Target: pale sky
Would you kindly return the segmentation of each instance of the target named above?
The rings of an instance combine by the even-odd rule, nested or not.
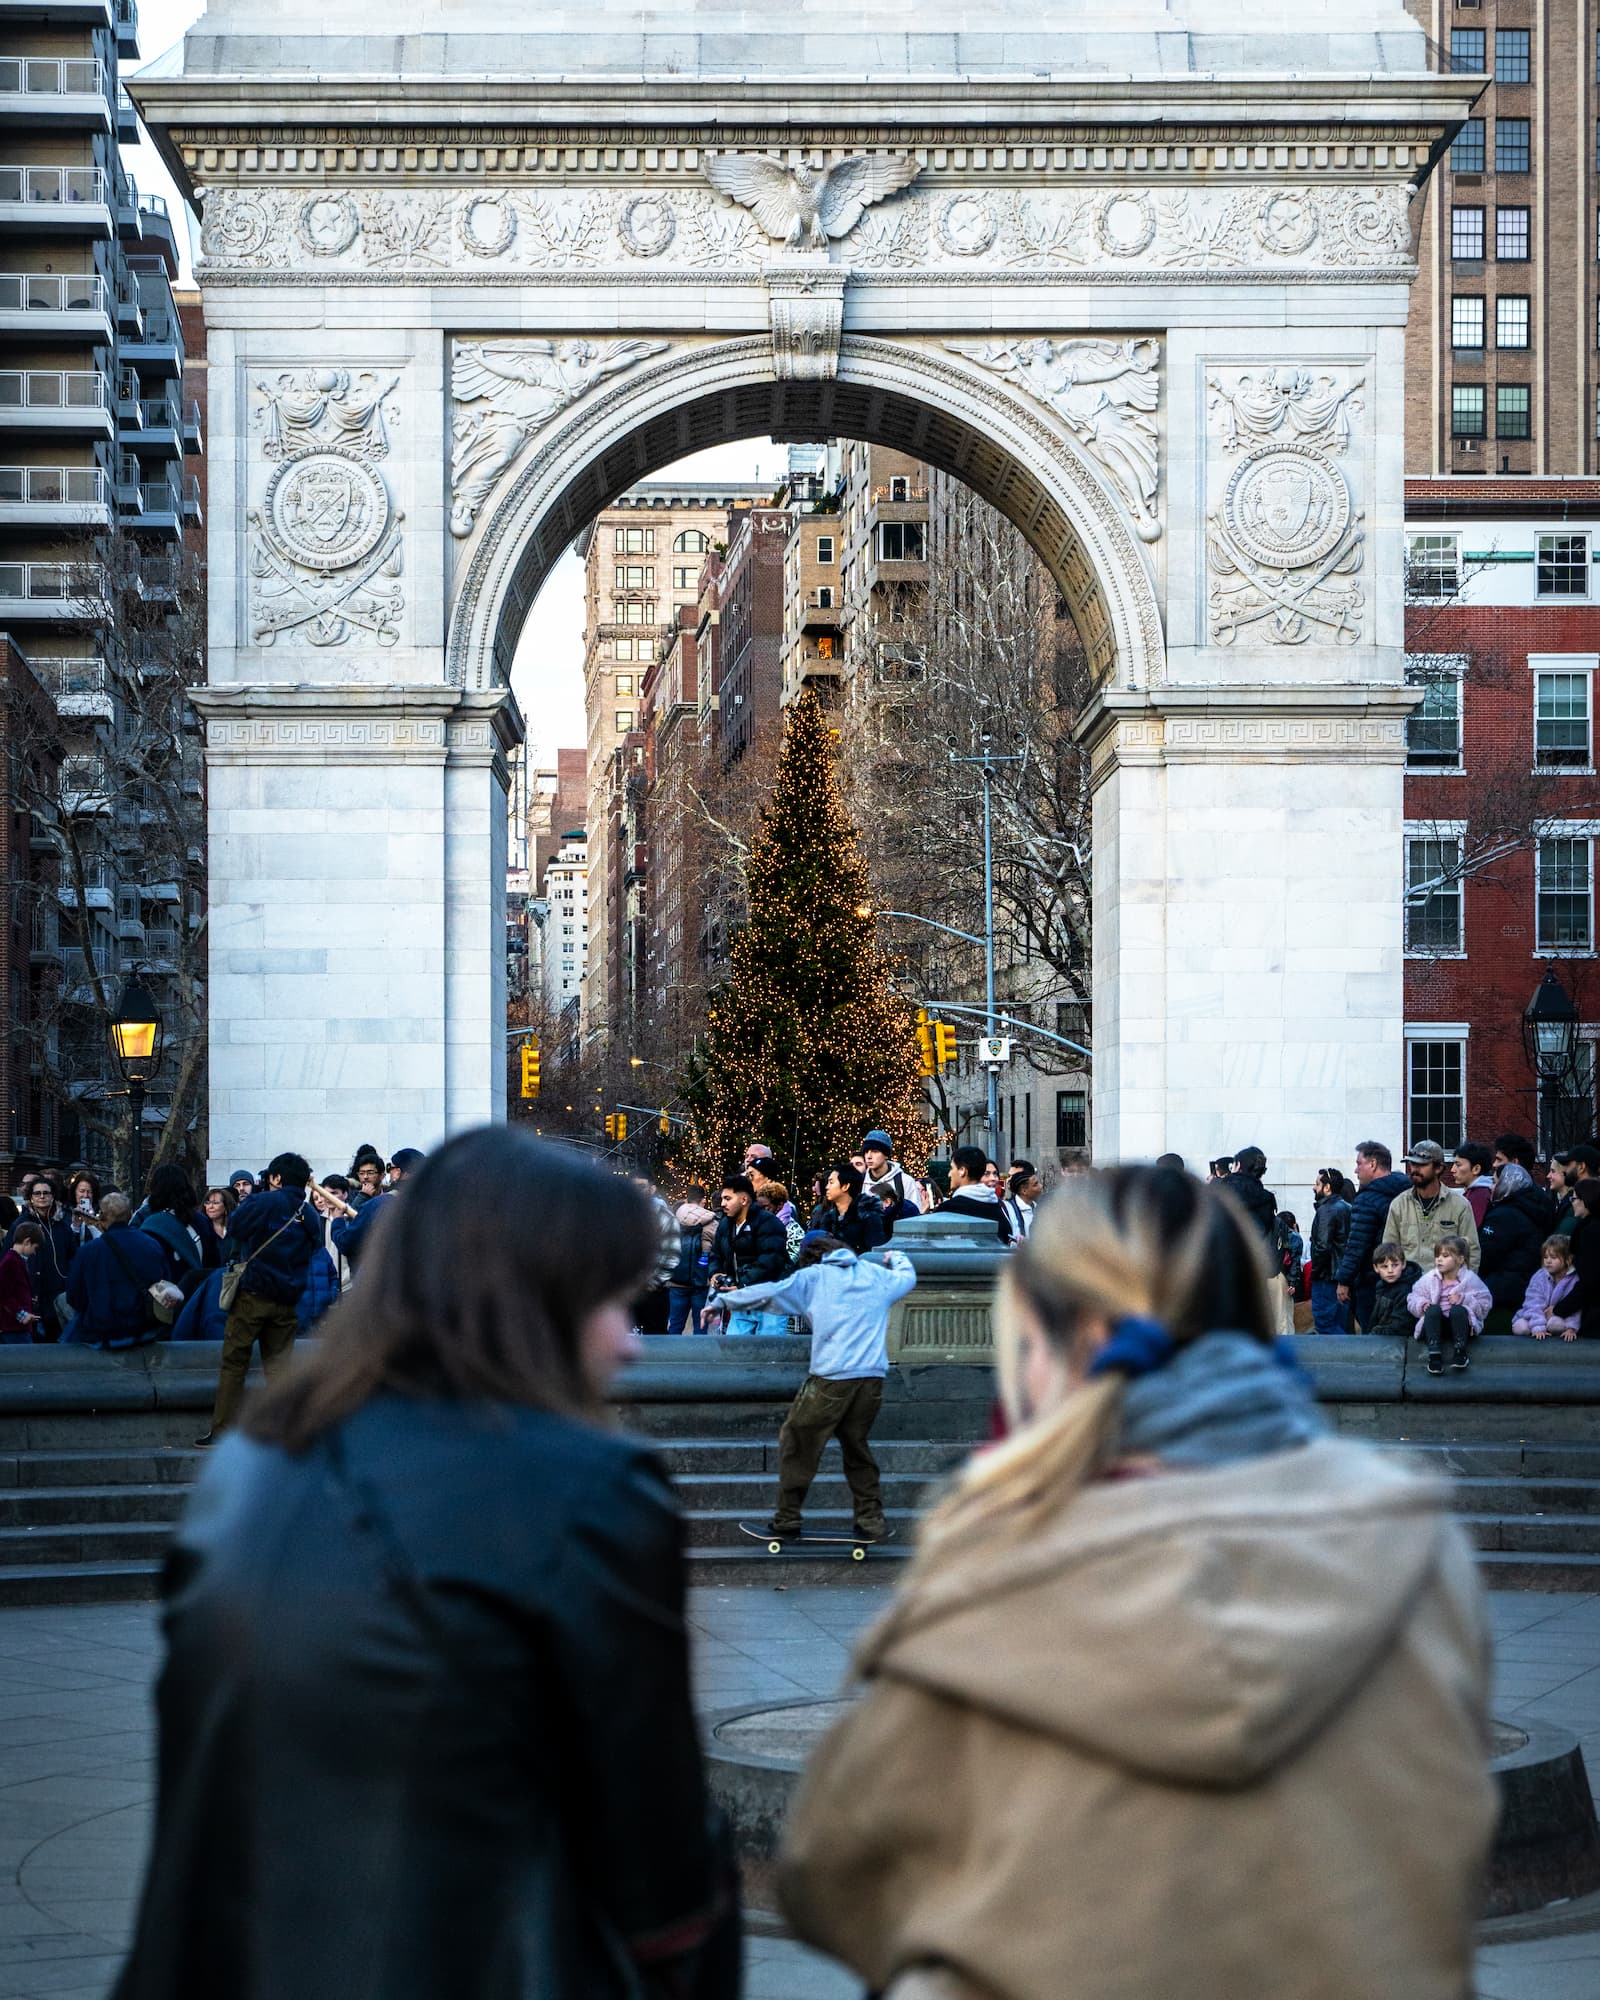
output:
[[[557,747],[581,747],[585,741],[582,689],[583,566],[570,550],[554,568],[531,611],[513,669],[513,687],[527,722],[529,766],[552,763]],[[656,478],[774,482],[785,470],[786,450],[766,439],[753,439],[700,453],[652,476]],[[147,63],[160,57],[204,10],[200,0],[139,0],[141,55]],[[142,191],[164,193],[177,221],[188,213],[154,148],[144,141],[137,147],[123,147],[124,160]],[[176,230],[183,259],[182,283],[192,283],[192,242],[186,245],[181,224]],[[262,0],[264,18],[270,15],[271,0]]]

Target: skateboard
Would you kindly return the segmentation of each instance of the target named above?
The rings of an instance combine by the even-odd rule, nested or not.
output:
[[[778,1555],[811,1547],[828,1547],[849,1548],[853,1562],[864,1561],[870,1548],[877,1544],[852,1535],[836,1535],[805,1533],[783,1537],[774,1536],[767,1528],[739,1522],[740,1531],[758,1541],[765,1542],[768,1554]],[[880,1542],[892,1538],[893,1532],[891,1528],[887,1534],[876,1539]]]

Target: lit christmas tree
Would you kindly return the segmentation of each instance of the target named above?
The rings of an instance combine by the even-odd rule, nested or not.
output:
[[[878,945],[867,873],[833,770],[830,726],[809,689],[793,707],[749,864],[748,919],[731,944],[731,976],[710,998],[705,1031],[683,1082],[692,1128],[681,1165],[713,1186],[741,1162],[746,1145],[763,1140],[803,1214],[813,1179],[834,1158],[858,1152],[863,1133],[878,1125],[891,1132],[907,1165],[920,1169],[935,1136],[922,1111],[923,1094],[913,1005],[891,988],[892,962]]]

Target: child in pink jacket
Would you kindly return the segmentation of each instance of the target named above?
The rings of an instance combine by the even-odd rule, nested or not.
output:
[[[1480,1332],[1493,1302],[1489,1289],[1470,1267],[1468,1245],[1460,1236],[1444,1236],[1434,1247],[1434,1270],[1421,1277],[1408,1295],[1407,1308],[1416,1318],[1414,1337],[1427,1340],[1427,1372],[1432,1375],[1443,1374],[1443,1338],[1448,1330],[1452,1346],[1452,1367],[1464,1371],[1469,1365],[1468,1343]]]
[[[1570,1237],[1557,1234],[1548,1238],[1541,1249],[1541,1269],[1535,1271],[1529,1282],[1523,1303],[1512,1323],[1512,1333],[1540,1339],[1555,1335],[1569,1341],[1578,1337],[1580,1314],[1561,1310],[1563,1302],[1576,1288],[1577,1278],[1573,1263]]]

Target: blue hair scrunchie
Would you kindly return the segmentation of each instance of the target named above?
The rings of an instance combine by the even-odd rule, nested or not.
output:
[[[1113,1322],[1110,1339],[1094,1358],[1089,1370],[1090,1378],[1115,1371],[1134,1379],[1153,1373],[1166,1366],[1177,1352],[1177,1346],[1168,1330],[1156,1319],[1130,1313]]]

